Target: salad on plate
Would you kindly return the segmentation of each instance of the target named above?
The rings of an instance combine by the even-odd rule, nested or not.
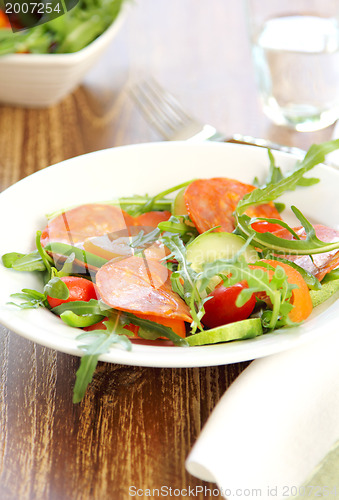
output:
[[[306,321],[313,309],[333,295],[339,288],[339,230],[319,224],[312,224],[296,206],[291,207],[300,225],[291,228],[284,219],[284,206],[277,200],[283,193],[315,184],[320,179],[304,176],[316,165],[324,161],[325,155],[339,147],[339,141],[331,141],[320,145],[313,145],[295,168],[284,174],[269,151],[270,166],[266,179],[254,179],[252,184],[246,184],[235,179],[220,177],[192,179],[163,191],[155,196],[137,195],[107,202],[85,204],[49,214],[46,227],[36,231],[36,249],[26,255],[13,251],[2,256],[3,265],[16,271],[38,273],[41,278],[41,290],[24,289],[12,295],[11,307],[26,309],[44,307],[59,317],[61,322],[78,329],[76,335],[83,354],[74,387],[74,402],[80,402],[94,373],[99,356],[114,347],[131,350],[133,343],[142,343],[194,348],[203,345],[240,341],[294,326]]]

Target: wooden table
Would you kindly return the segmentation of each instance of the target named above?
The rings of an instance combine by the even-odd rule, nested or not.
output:
[[[178,493],[178,489],[200,486],[214,487],[194,478],[185,471],[184,461],[205,422],[225,390],[247,365],[243,363],[226,366],[196,369],[153,369],[99,363],[93,382],[81,404],[72,405],[72,390],[79,359],[35,344],[0,326],[0,500],[23,500],[128,499],[130,485],[142,490],[136,498],[150,498],[147,489],[167,487]],[[243,10],[241,2],[229,2],[194,0],[142,0],[135,4],[119,36],[86,78],[83,85],[57,105],[49,109],[31,110],[7,106],[0,106],[0,190],[4,189],[21,178],[59,161],[98,149],[161,139],[144,121],[128,95],[128,84],[140,74],[152,74],[171,91],[202,121],[212,123],[226,134],[241,133],[270,139],[285,144],[306,148],[312,143],[330,139],[331,129],[315,133],[302,134],[274,126],[263,115],[257,99]],[[213,498],[207,493],[197,493],[196,498]]]

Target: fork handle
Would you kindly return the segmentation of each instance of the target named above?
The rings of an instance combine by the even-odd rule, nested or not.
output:
[[[305,156],[305,151],[301,149],[294,147],[285,146],[263,139],[255,138],[251,136],[247,136],[239,134],[235,134],[229,138],[216,130],[216,128],[206,123],[198,133],[186,140],[190,142],[200,142],[205,140],[212,141],[233,143],[247,145],[257,146],[280,151],[292,154],[299,156]]]
[[[287,153],[296,155],[297,156],[304,156],[306,152],[300,148],[288,146],[284,146],[265,139],[261,139],[248,136],[244,136],[240,134],[236,134],[228,138],[224,138],[224,142],[256,146],[276,150]]]

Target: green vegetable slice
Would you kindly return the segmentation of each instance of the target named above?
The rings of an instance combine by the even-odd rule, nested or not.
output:
[[[71,311],[68,310],[60,314],[60,318],[68,325],[72,327],[81,328],[87,327],[95,324],[101,321],[105,317],[101,315],[92,314],[84,315],[78,315]]]
[[[68,256],[73,253],[76,259],[81,262],[98,268],[102,267],[106,262],[107,264],[107,259],[105,259],[96,255],[74,246],[70,245],[60,242],[52,242],[45,245],[45,250],[60,255]]]
[[[335,279],[335,280],[328,281],[324,283],[322,283],[322,286],[320,290],[311,290],[310,293],[313,306],[314,307],[316,307],[324,302],[336,293],[339,289],[339,279]]]
[[[252,318],[229,324],[194,334],[186,338],[187,342],[190,346],[194,346],[226,342],[237,340],[243,340],[256,337],[263,334],[263,330],[261,324],[261,320],[258,318]]]

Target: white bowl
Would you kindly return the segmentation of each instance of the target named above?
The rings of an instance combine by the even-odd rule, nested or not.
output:
[[[81,83],[84,76],[117,34],[125,18],[126,8],[122,8],[116,19],[106,31],[86,47],[78,52],[63,54],[17,54],[0,56],[0,102],[27,107],[36,107],[41,108],[48,107],[57,103]]]

